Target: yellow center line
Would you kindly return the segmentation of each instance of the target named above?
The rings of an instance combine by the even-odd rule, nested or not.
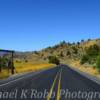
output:
[[[58,86],[57,96],[57,100],[60,100],[60,95],[61,83],[61,78],[62,70],[61,68],[60,74]]]
[[[51,100],[50,99],[52,95],[55,84],[60,71],[58,71],[54,80],[49,93],[47,97],[47,100]]]

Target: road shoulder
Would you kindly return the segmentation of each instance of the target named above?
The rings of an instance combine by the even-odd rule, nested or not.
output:
[[[87,78],[92,81],[93,81],[98,84],[100,85],[100,78],[99,78],[95,76],[93,76],[78,69],[72,66],[67,65],[68,67],[74,71],[75,71],[81,75]]]

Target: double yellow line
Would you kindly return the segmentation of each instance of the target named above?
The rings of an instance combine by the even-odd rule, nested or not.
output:
[[[57,100],[60,100],[60,95],[61,83],[61,78],[62,70],[61,68],[60,75],[58,85],[57,98]]]
[[[58,71],[52,85],[49,93],[47,97],[47,100],[50,100],[53,92],[54,87],[56,83],[57,77],[59,76],[58,86],[57,95],[57,99],[55,100],[60,100],[60,95],[61,83],[61,79],[62,69],[59,71]],[[60,73],[60,77],[59,75]]]

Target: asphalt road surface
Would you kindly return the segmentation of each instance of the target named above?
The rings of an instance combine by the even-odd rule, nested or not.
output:
[[[66,65],[61,65],[59,66],[45,70],[36,72],[34,73],[30,73],[22,77],[19,77],[14,79],[3,82],[5,83],[0,84],[0,100],[100,100],[100,84],[95,83],[97,82],[92,81],[89,79],[83,76],[75,71],[71,69]]]

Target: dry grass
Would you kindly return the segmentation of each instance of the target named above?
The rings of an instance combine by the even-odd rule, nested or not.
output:
[[[20,63],[15,63],[15,65],[16,73],[29,72],[33,71],[37,71],[43,69],[49,68],[55,66],[53,64],[43,63],[38,63],[40,64],[36,63],[35,64],[31,63],[27,63],[24,62]]]
[[[96,69],[91,66],[87,65],[80,65],[80,62],[78,61],[73,61],[75,60],[71,61],[70,66],[74,67],[75,68],[79,69],[79,70],[94,76],[100,77],[100,76]]]
[[[84,48],[85,47],[90,47],[92,45],[96,44],[96,41],[94,40],[90,40],[92,41],[85,42],[82,44],[80,45]]]
[[[15,69],[15,73],[19,73],[28,72],[36,71],[48,68],[55,66],[56,65],[45,63],[33,63],[35,64],[31,63],[22,62],[20,63],[14,63]],[[0,74],[0,79],[2,79],[6,78],[10,76],[10,72],[9,74],[7,68],[6,70],[2,70],[2,72]]]
[[[9,75],[8,70],[2,70],[2,72],[0,74],[0,79],[3,79],[8,77]]]

